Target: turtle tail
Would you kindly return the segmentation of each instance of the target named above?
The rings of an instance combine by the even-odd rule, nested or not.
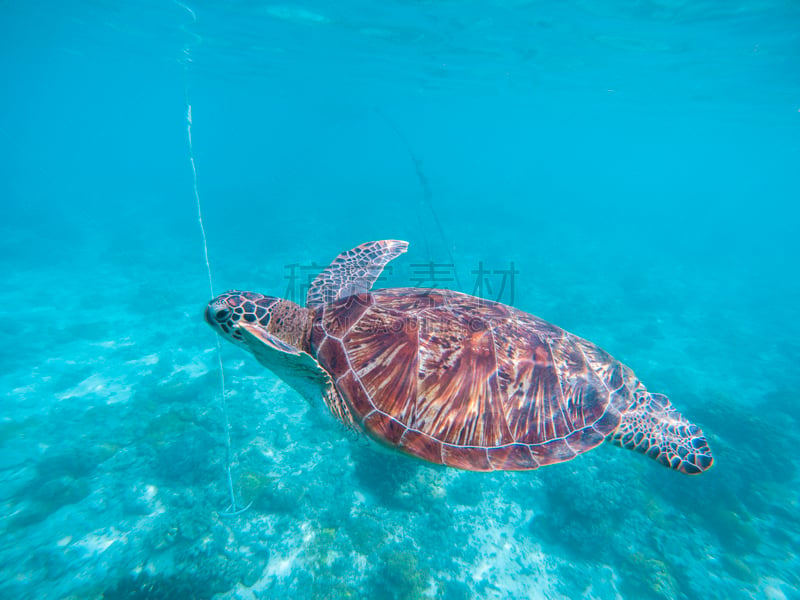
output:
[[[640,452],[671,468],[687,474],[698,474],[708,469],[713,463],[713,456],[701,429],[684,418],[671,404],[666,395],[645,392],[637,394],[635,402],[623,415],[619,426],[607,439],[618,446]]]

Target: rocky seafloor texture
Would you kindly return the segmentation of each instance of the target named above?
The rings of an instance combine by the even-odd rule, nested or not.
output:
[[[16,263],[0,293],[6,327],[0,347],[2,414],[0,421],[0,596],[6,598],[206,598],[225,599],[280,598],[466,599],[471,598],[797,598],[800,581],[797,456],[799,416],[792,360],[798,355],[797,342],[777,329],[766,332],[745,305],[716,305],[709,285],[664,268],[639,280],[600,281],[556,267],[538,270],[535,282],[521,277],[516,303],[589,338],[630,364],[651,388],[667,392],[686,416],[702,425],[716,454],[716,466],[698,478],[674,473],[636,454],[605,445],[568,463],[533,472],[480,474],[437,468],[385,452],[342,428],[318,406],[309,405],[242,351],[223,347],[233,463],[232,481],[239,505],[250,505],[241,515],[225,516],[229,503],[225,464],[225,432],[214,336],[201,319],[205,295],[202,269],[151,257],[138,264],[119,256],[102,261],[89,255],[51,263]],[[672,281],[672,298],[694,297],[674,314],[651,302],[653,290],[664,291],[664,281]]]

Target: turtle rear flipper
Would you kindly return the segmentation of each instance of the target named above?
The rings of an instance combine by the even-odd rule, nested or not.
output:
[[[713,464],[713,456],[701,429],[684,418],[672,405],[665,395],[646,392],[639,396],[633,406],[623,414],[619,427],[608,439],[613,443],[621,447],[638,451],[673,469],[689,474],[695,474],[703,472]]]

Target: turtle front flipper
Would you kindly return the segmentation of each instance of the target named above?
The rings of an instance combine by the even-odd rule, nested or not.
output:
[[[308,400],[313,401],[321,394],[326,407],[347,427],[354,428],[354,422],[347,405],[338,393],[328,372],[324,370],[314,358],[306,352],[290,346],[261,327],[252,323],[242,322],[239,326],[245,344],[259,362],[279,377]]]
[[[367,242],[341,254],[312,282],[307,295],[306,305],[309,309],[321,306],[352,295],[368,292],[383,270],[386,264],[407,250],[408,242],[396,240],[381,240],[383,241]]]
[[[713,464],[713,456],[701,429],[684,418],[672,405],[666,395],[644,392],[639,395],[633,405],[623,413],[620,424],[607,440],[621,447],[638,451],[673,469],[689,474],[695,474],[703,472]]]

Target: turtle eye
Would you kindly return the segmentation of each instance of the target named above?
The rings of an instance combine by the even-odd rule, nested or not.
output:
[[[232,311],[228,308],[218,309],[215,315],[215,319],[219,322],[223,322],[228,320],[231,315]]]

